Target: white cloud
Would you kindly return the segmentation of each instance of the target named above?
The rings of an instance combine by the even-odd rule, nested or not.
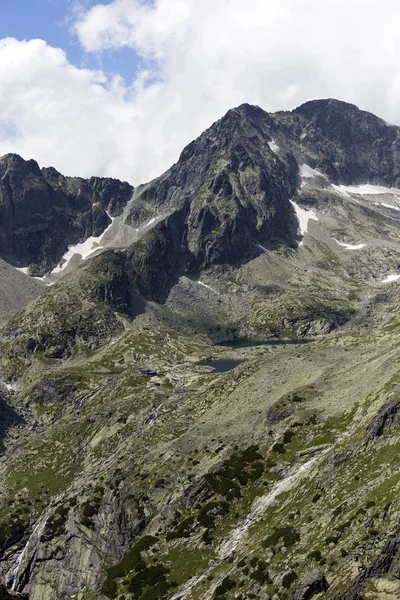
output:
[[[86,52],[101,54],[128,47],[144,62],[133,86],[128,88],[119,77],[109,81],[101,72],[76,68],[69,64],[64,53],[38,40],[23,42],[10,39],[0,41],[0,154],[10,151],[20,152],[25,158],[34,157],[43,165],[52,164],[67,174],[104,174],[127,179],[135,184],[157,175],[177,159],[182,147],[230,108],[243,102],[258,104],[268,110],[289,109],[311,98],[334,97],[352,102],[400,125],[400,67],[396,42],[400,16],[400,5],[394,0],[317,0],[247,0],[154,0],[148,3],[137,0],[115,0],[78,11],[75,32]]]

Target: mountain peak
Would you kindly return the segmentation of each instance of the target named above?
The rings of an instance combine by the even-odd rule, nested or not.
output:
[[[322,99],[316,99],[305,102],[293,110],[294,113],[300,114],[306,116],[322,112],[330,112],[335,111],[339,112],[356,111],[363,112],[354,104],[333,98],[324,98]]]
[[[8,153],[0,158],[0,176],[1,178],[8,169],[17,170],[21,172],[30,172],[37,176],[41,177],[41,173],[40,168],[38,164],[34,159],[26,160],[22,158],[19,154],[13,153]]]

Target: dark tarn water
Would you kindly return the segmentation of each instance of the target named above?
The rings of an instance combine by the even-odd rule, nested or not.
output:
[[[197,365],[200,366],[210,367],[213,369],[213,373],[222,373],[230,371],[243,362],[242,360],[224,359],[219,360],[206,360],[198,362]]]
[[[313,342],[316,338],[300,338],[296,339],[270,339],[262,341],[258,340],[240,340],[226,341],[215,344],[218,346],[230,348],[243,348],[261,346],[267,346],[290,345],[299,345]]]

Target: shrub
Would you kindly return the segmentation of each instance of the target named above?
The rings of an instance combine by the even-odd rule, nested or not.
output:
[[[284,588],[289,589],[293,583],[295,581],[298,579],[298,575],[293,570],[285,575],[284,576],[282,580],[282,584]]]
[[[272,447],[272,451],[274,452],[281,453],[281,454],[285,453],[284,443],[275,443]]]
[[[221,596],[224,596],[225,594],[236,586],[236,582],[228,576],[226,577],[225,577],[221,584],[217,587],[214,593],[214,598],[217,598]]]
[[[293,438],[294,438],[296,434],[297,433],[292,430],[287,430],[284,434],[283,439],[283,443],[286,444],[290,443]]]
[[[300,535],[297,530],[289,526],[285,527],[275,528],[273,533],[264,540],[263,545],[265,548],[273,546],[277,544],[281,539],[288,549],[300,540]]]

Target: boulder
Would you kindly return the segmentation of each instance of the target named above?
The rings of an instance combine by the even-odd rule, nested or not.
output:
[[[16,600],[20,599],[23,600],[28,600],[28,596],[27,595],[12,591],[7,589],[4,585],[0,584],[0,600]]]
[[[326,592],[329,588],[329,584],[324,574],[319,569],[315,569],[310,572],[306,573],[301,579],[295,590],[291,596],[291,600],[309,600],[319,593]]]

